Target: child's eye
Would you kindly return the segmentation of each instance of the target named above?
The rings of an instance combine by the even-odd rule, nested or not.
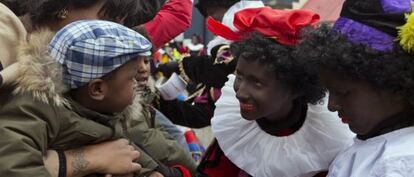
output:
[[[145,65],[146,64],[150,63],[151,59],[148,57],[147,56],[144,60]]]

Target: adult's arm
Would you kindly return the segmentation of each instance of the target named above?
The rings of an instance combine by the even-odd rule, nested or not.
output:
[[[171,62],[164,64],[160,64],[157,69],[162,72],[166,75],[171,75],[173,71],[179,73],[182,78],[189,82],[197,84],[201,83],[209,87],[221,88],[228,79],[227,78],[228,75],[234,73],[237,64],[237,60],[232,60],[227,63],[216,63],[215,58],[208,56],[189,56],[191,57],[186,57],[182,60],[178,62]]]
[[[160,102],[160,111],[164,114],[175,124],[186,126],[192,128],[202,128],[210,125],[210,120],[213,115],[212,113],[214,109],[214,103],[210,106],[206,105],[200,106],[202,105],[196,105],[183,101],[177,100],[177,99],[169,101],[161,99]],[[211,107],[210,109],[207,107]]]
[[[83,171],[94,173],[118,175],[129,174],[141,170],[141,165],[134,162],[139,156],[139,151],[135,150],[133,146],[129,145],[129,140],[124,139],[115,140],[109,141],[98,144],[86,146],[77,149],[67,150],[62,154],[63,156],[59,157],[57,151],[52,150],[48,150],[47,155],[43,157],[45,165],[52,177],[59,177],[59,168],[63,166],[66,167],[66,177],[80,177],[85,174],[75,173],[75,167],[85,162],[89,164]],[[62,164],[62,159],[66,159],[66,164]]]
[[[57,114],[50,106],[43,104],[34,105],[27,103],[27,99],[23,99],[15,97],[11,104],[5,105],[0,112],[0,132],[1,136],[0,145],[0,174],[3,176],[13,177],[28,176],[36,176],[51,177],[43,162],[43,155],[46,150],[49,137],[49,132],[57,132],[59,128],[58,121],[51,121],[57,118]]]

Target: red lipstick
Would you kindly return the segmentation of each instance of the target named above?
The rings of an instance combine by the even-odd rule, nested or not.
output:
[[[349,119],[346,117],[341,117],[341,119],[344,124],[348,124],[349,123]]]
[[[252,112],[256,110],[256,107],[254,105],[250,104],[240,103],[240,108],[242,112]]]

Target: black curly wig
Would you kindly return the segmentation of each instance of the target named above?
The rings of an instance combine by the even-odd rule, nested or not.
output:
[[[276,77],[275,79],[284,82],[294,93],[298,93],[302,96],[298,97],[307,103],[316,104],[325,96],[326,90],[321,84],[318,76],[318,72],[311,68],[306,68],[300,60],[292,55],[297,48],[294,46],[283,45],[270,38],[268,38],[256,33],[247,39],[231,44],[231,51],[236,59],[242,58],[250,62],[257,61],[264,65],[267,71],[274,72]]]
[[[360,44],[355,44],[348,42],[347,38],[327,25],[322,25],[318,29],[306,35],[305,40],[302,41],[297,50],[297,55],[310,66],[332,70],[344,76],[355,80],[366,81],[377,88],[389,91],[404,96],[411,105],[414,106],[414,57],[404,52],[400,46],[396,43],[392,52],[380,52]]]
[[[199,1],[195,6],[204,17],[206,17],[208,16],[207,11],[207,9],[212,8],[217,8],[221,7],[227,9],[234,5],[236,3],[240,1],[241,0],[199,0]]]

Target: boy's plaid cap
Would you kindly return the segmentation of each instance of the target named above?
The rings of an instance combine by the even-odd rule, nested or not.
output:
[[[64,83],[72,89],[78,88],[88,83],[94,79],[100,78],[113,71],[130,60],[139,56],[150,56],[152,47],[151,42],[140,34],[126,27],[119,24],[107,21],[97,20],[82,20],[70,24],[59,30],[50,43],[48,47],[49,53],[54,60],[63,66],[63,70]]]

